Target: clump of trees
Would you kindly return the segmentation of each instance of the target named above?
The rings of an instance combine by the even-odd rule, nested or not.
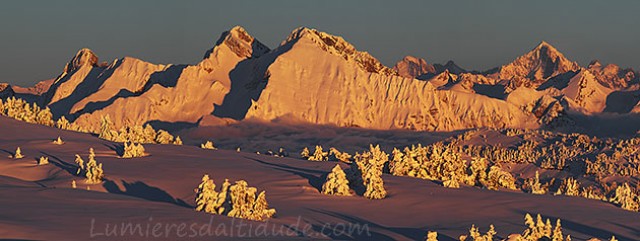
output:
[[[557,219],[556,222],[555,227],[552,225],[550,220],[548,219],[544,222],[540,214],[538,214],[535,221],[531,215],[527,213],[525,216],[525,224],[527,228],[517,240],[530,241],[544,240],[561,241],[565,240],[562,230],[561,223],[560,219]],[[567,236],[566,239],[567,240],[571,240],[570,236]]]
[[[209,141],[207,141],[199,146],[203,149],[209,149],[214,150],[218,149],[214,146],[213,142]]]
[[[85,162],[77,153],[76,156],[75,162],[78,166],[77,172],[76,174],[81,176],[85,176],[86,178],[85,182],[89,184],[94,184],[101,183],[104,177],[104,172],[102,167],[102,163],[98,163],[95,159],[95,153],[92,147],[89,150],[88,162]]]
[[[124,142],[124,148],[122,158],[129,158],[142,157],[146,155],[145,153],[145,149],[143,145],[139,143],[132,143]]]
[[[139,125],[130,126],[126,125],[117,130],[113,127],[114,125],[110,119],[109,115],[101,117],[101,124],[98,131],[97,130],[99,138],[115,142],[122,142],[120,143],[128,142],[150,144],[169,144],[182,145],[182,140],[178,137],[174,138],[171,134],[163,130],[156,131],[151,125],[147,124],[143,126]]]
[[[265,190],[256,195],[258,189],[254,187],[249,187],[246,181],[242,180],[237,181],[232,186],[226,179],[220,192],[215,191],[216,187],[213,181],[208,175],[204,175],[200,184],[196,190],[196,210],[214,214],[223,215],[257,221],[264,221],[274,216],[277,210],[269,207],[266,197]]]
[[[569,196],[580,196],[580,185],[577,180],[576,180],[572,177],[568,177],[568,178],[563,180],[560,186],[557,190],[555,194],[557,195],[561,195],[563,194]]]
[[[31,104],[19,98],[11,97],[4,100],[0,100],[0,114],[4,116],[10,117],[25,122],[50,126],[54,126],[53,116],[51,112],[48,107],[44,109],[34,103]]]
[[[468,237],[471,237],[471,240],[476,241],[493,241],[493,237],[497,234],[493,225],[490,225],[489,230],[484,234],[481,233],[477,227],[473,224],[469,231],[469,235],[461,235],[458,240],[465,241],[466,241]]]
[[[340,166],[341,165],[336,164],[336,165],[328,175],[325,182],[322,187],[322,193],[328,195],[345,196],[349,196],[351,195],[349,186],[349,182],[347,178],[345,173]]]
[[[613,197],[610,198],[609,201],[618,205],[623,209],[638,212],[640,209],[640,198],[637,190],[633,190],[627,182],[622,185],[618,186],[615,190]]]

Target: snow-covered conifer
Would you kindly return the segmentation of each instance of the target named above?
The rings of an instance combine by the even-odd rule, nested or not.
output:
[[[327,176],[326,181],[322,187],[322,194],[341,196],[349,196],[351,195],[349,186],[349,182],[346,177],[346,175],[339,165],[337,164]]]

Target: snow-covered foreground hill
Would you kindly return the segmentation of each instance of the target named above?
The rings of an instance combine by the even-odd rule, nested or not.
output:
[[[205,150],[194,146],[144,145],[149,156],[130,159],[119,158],[115,150],[120,144],[101,140],[94,136],[26,123],[0,117],[0,227],[0,238],[27,240],[242,240],[319,240],[323,239],[346,240],[423,240],[427,231],[437,231],[439,240],[457,240],[459,235],[467,233],[473,223],[485,232],[490,224],[494,224],[499,237],[521,232],[524,228],[524,213],[541,214],[544,218],[561,219],[564,234],[571,234],[573,240],[585,240],[592,237],[607,239],[614,235],[620,240],[640,240],[640,213],[623,210],[609,203],[577,197],[526,194],[519,192],[493,191],[472,187],[449,189],[435,182],[414,178],[383,175],[388,197],[381,200],[369,200],[361,196],[341,197],[323,195],[319,191],[327,173],[335,166],[337,162],[314,162],[298,159],[277,157],[225,150]],[[219,186],[227,177],[231,182],[242,179],[261,190],[266,190],[269,205],[277,210],[276,216],[265,223],[242,220],[194,211],[194,191],[204,174],[209,174]],[[87,185],[82,178],[75,175],[75,155],[87,156],[89,148],[94,148],[97,161],[104,164],[105,180],[102,184]],[[9,158],[19,146],[26,158],[18,159]],[[51,164],[38,166],[36,159],[47,155]],[[66,142],[62,145],[55,145],[50,142],[59,136]],[[77,189],[71,188],[73,179],[77,184]]]

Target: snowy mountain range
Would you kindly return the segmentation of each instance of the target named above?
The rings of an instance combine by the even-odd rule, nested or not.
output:
[[[497,128],[537,128],[566,122],[573,115],[596,115],[608,112],[622,114],[640,113],[640,88],[638,72],[611,64],[604,66],[596,60],[585,68],[570,60],[548,43],[542,42],[529,52],[502,66],[485,72],[464,70],[451,61],[445,64],[430,64],[423,59],[411,56],[404,57],[391,69],[366,52],[360,51],[341,37],[308,28],[296,28],[280,45],[272,49],[261,43],[240,26],[225,32],[199,63],[192,65],[160,65],[129,57],[101,63],[97,55],[89,49],[81,49],[66,65],[58,77],[27,89],[0,83],[0,98],[15,95],[30,98],[51,109],[55,118],[62,116],[78,124],[94,130],[99,128],[101,117],[108,115],[116,126],[151,123],[189,123],[204,126],[229,124],[243,120],[276,121],[284,120],[305,123],[376,129],[399,129],[445,131],[484,127]]]

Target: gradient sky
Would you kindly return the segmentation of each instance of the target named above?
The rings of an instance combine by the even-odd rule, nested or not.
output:
[[[542,40],[549,42],[571,59],[585,66],[591,59],[598,59],[602,62],[640,69],[640,0],[621,1],[480,1],[476,0],[462,1],[306,1],[302,0],[280,1],[74,1],[16,1],[0,2],[0,81],[21,85],[32,85],[35,81],[56,77],[77,50],[84,47],[91,48],[103,62],[130,55],[154,63],[197,63],[215,42],[222,32],[236,25],[244,26],[249,33],[270,47],[275,47],[296,27],[305,26],[341,36],[361,50],[367,51],[390,67],[405,55],[412,55],[424,58],[431,63],[443,63],[450,59],[467,69],[483,70],[507,63],[534,47]]]

